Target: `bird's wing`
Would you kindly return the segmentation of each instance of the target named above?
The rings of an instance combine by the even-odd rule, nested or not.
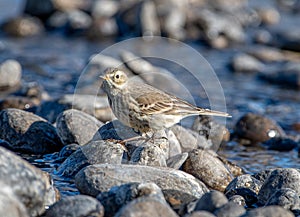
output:
[[[172,97],[164,92],[157,89],[151,86],[143,84],[142,86],[137,85],[133,88],[136,89],[130,93],[132,93],[131,95],[138,105],[139,109],[140,112],[148,115],[166,113],[173,109],[173,104]]]

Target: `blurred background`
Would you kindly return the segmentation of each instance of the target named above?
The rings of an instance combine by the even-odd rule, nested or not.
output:
[[[105,101],[95,104],[87,97],[100,91],[97,77],[100,71],[107,67],[121,64],[131,58],[142,56],[147,50],[144,45],[154,36],[161,36],[181,41],[193,48],[203,55],[217,75],[224,92],[228,112],[234,117],[228,120],[227,125],[233,139],[238,132],[235,125],[243,115],[250,112],[275,121],[293,143],[282,151],[271,150],[265,145],[241,145],[240,140],[231,139],[221,153],[250,172],[258,171],[263,167],[295,167],[299,164],[298,153],[300,122],[300,6],[300,0],[230,0],[226,1],[218,0],[42,0],[0,0],[0,109],[13,107],[31,111],[54,123],[56,116],[70,105],[74,91],[84,95],[77,103],[75,107],[95,115],[101,120],[105,121],[109,119],[106,115],[109,110]],[[205,107],[209,107],[207,96],[202,87],[185,77],[184,68],[173,63],[149,58],[144,58],[137,64],[137,68],[127,63],[126,68],[133,73],[145,72],[143,66],[147,66],[150,71],[169,73],[177,79],[186,81],[185,85],[189,85],[196,104]],[[143,37],[136,46],[127,52],[113,53],[93,57],[107,47],[134,37]],[[180,58],[184,58],[201,67],[195,56],[181,53],[176,43],[172,43],[174,53]],[[161,44],[151,43],[151,49],[160,52]],[[76,86],[83,71],[86,79]],[[272,131],[269,138],[274,137]],[[265,142],[265,138],[258,142]]]

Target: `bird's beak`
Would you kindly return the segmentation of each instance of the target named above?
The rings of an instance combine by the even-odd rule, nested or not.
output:
[[[108,80],[108,76],[106,75],[102,76],[102,75],[99,76],[101,79]]]

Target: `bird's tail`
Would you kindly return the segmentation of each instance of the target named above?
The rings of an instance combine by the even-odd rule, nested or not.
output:
[[[225,112],[216,111],[208,109],[198,108],[199,114],[200,115],[204,115],[215,116],[228,117],[232,117],[231,115]]]

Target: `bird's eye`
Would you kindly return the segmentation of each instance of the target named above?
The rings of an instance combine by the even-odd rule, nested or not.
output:
[[[119,73],[118,75],[117,73],[115,76],[116,79],[119,79],[120,77]]]

